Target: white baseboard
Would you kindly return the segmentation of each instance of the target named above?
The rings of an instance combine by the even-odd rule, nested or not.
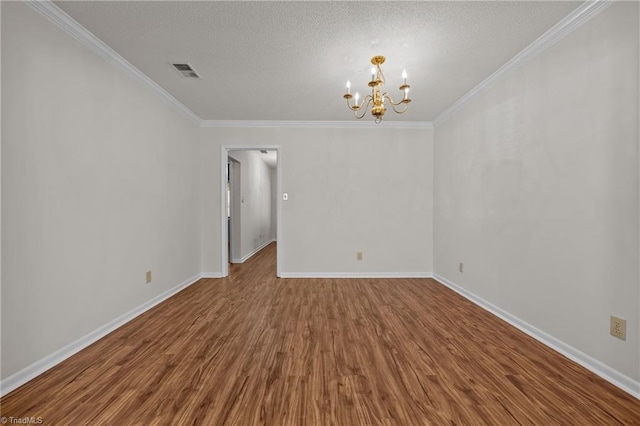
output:
[[[280,278],[433,278],[433,273],[429,272],[280,272]]]
[[[0,395],[5,395],[36,377],[110,333],[133,319],[201,279],[201,274],[197,274],[171,289],[155,297],[82,337],[8,377],[0,382]]]
[[[273,242],[275,240],[268,240],[260,246],[241,258],[240,260],[231,260],[231,263],[243,263],[267,246]]]
[[[199,276],[202,278],[222,278],[222,276],[221,272],[204,272]]]
[[[281,278],[433,278],[444,285],[532,337],[603,378],[636,398],[640,399],[640,383],[571,346],[542,331],[461,287],[444,277],[436,273],[425,272],[413,273],[329,273],[281,273]],[[175,287],[159,295],[73,342],[12,375],[0,382],[0,395],[5,395],[100,339],[118,328],[202,278],[218,278],[222,275],[218,273],[204,273],[191,277]]]
[[[591,371],[636,398],[640,399],[640,382],[629,377],[577,349],[533,326],[463,288],[444,277],[434,272],[434,279],[486,310],[497,316],[520,330],[530,336]]]

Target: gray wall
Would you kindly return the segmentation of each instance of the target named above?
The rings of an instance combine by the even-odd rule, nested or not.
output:
[[[618,2],[482,94],[435,128],[435,271],[463,288],[562,341],[636,380],[640,379],[639,324],[638,175],[638,2]],[[627,342],[609,336],[609,317],[612,313],[628,320]],[[464,262],[464,274],[458,271],[458,262]]]
[[[202,187],[202,271],[220,272],[220,172],[210,165],[220,164],[220,145],[247,145],[251,140],[263,145],[280,145],[281,191],[289,193],[289,201],[279,201],[281,212],[281,272],[285,275],[378,274],[395,275],[432,273],[432,183],[433,169],[431,129],[395,129],[382,127],[358,129],[305,128],[301,129],[253,128],[204,128],[201,133]],[[364,260],[356,261],[356,251],[364,252]]]
[[[137,82],[132,80],[20,2],[2,2],[2,279],[2,378],[13,374],[182,282],[199,274],[199,211],[198,152],[198,127]],[[144,273],[152,269],[154,281],[146,286]]]

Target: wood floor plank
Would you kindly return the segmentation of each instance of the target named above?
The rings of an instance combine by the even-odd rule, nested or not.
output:
[[[431,279],[275,279],[275,243],[242,264],[231,265],[228,279],[203,279],[1,399],[0,415],[7,417],[42,416],[45,425],[91,424],[96,425],[224,425],[596,425],[640,425],[640,402]]]

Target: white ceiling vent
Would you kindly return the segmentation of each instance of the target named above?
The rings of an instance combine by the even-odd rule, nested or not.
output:
[[[185,63],[172,63],[173,67],[184,77],[191,78],[201,78],[198,74],[189,64]]]

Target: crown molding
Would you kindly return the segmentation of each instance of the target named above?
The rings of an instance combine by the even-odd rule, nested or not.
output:
[[[202,120],[191,110],[143,73],[115,51],[67,14],[50,0],[23,0],[25,4],[45,17],[85,46],[131,78],[141,83],[146,86],[162,99],[176,108],[189,119],[200,126]]]
[[[588,0],[564,18],[488,77],[441,113],[433,122],[436,127],[447,118],[459,110],[479,94],[516,68],[523,65],[555,44],[567,35],[598,14],[612,4],[614,0]]]
[[[202,120],[201,127],[206,128],[376,128],[413,129],[433,129],[433,123],[426,121],[389,121],[376,124],[372,121],[287,121],[265,120]]]
[[[373,122],[349,121],[283,121],[261,120],[203,120],[187,107],[128,61],[67,14],[50,0],[22,0],[27,6],[39,13],[77,40],[96,54],[104,59],[129,77],[143,84],[163,100],[169,103],[193,122],[203,128],[396,128],[407,129],[411,128],[432,129],[433,123],[426,121],[409,121],[401,122],[393,121],[383,122],[377,125]]]
[[[574,30],[609,6],[614,0],[599,0],[587,1],[558,23],[440,114],[434,121],[389,121],[376,124],[370,121],[289,121],[255,120],[203,120],[187,107],[67,14],[50,0],[22,0],[25,4],[42,15],[98,55],[130,77],[146,86],[162,99],[172,105],[194,123],[204,128],[360,128],[433,129],[484,90],[505,76],[510,71],[524,64],[550,47]]]

